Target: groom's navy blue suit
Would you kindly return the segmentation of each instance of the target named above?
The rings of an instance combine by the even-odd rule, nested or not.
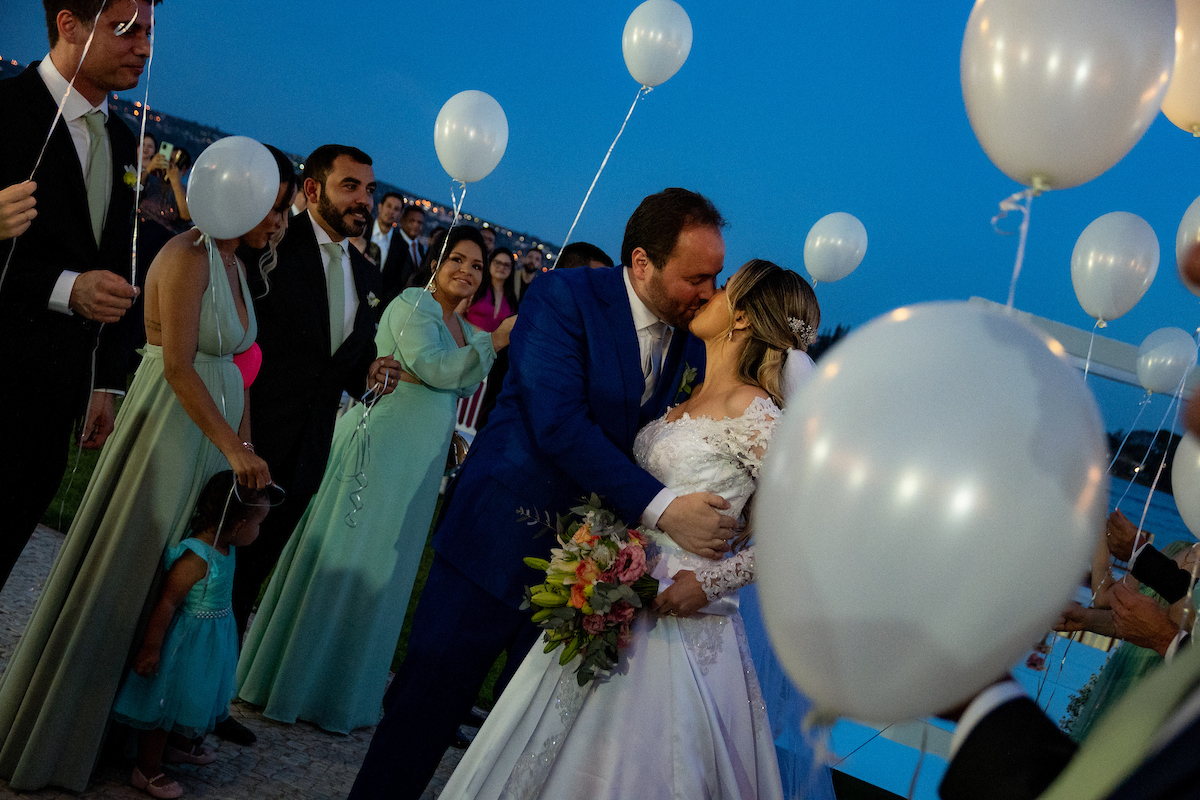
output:
[[[436,558],[416,613],[408,653],[384,700],[385,712],[350,797],[355,798],[419,798],[494,660],[507,647],[512,671],[540,633],[520,606],[524,588],[538,576],[522,563],[525,556],[547,556],[555,542],[519,517],[518,508],[554,513],[564,512],[586,493],[599,493],[633,525],[664,486],[634,463],[631,451],[638,428],[662,414],[678,394],[686,366],[703,370],[703,346],[683,329],[674,332],[653,397],[641,405],[645,385],[638,342],[622,268],[553,270],[532,283],[511,336],[511,366],[497,405],[447,496],[447,512],[434,538]]]

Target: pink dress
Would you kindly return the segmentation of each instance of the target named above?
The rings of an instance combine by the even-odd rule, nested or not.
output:
[[[482,298],[472,304],[464,316],[466,320],[477,328],[489,332],[494,332],[506,318],[516,313],[509,304],[505,297],[501,294],[499,312],[497,313],[494,301],[494,291],[488,291]]]

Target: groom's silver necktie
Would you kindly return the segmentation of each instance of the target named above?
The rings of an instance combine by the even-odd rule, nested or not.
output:
[[[660,376],[663,353],[663,342],[667,326],[661,321],[656,321],[646,329],[650,336],[650,345],[647,359],[643,364],[643,373],[645,380],[645,385],[641,403],[647,402],[654,393]]]

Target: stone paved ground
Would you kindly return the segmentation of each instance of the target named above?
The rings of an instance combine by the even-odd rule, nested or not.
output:
[[[362,729],[345,736],[327,733],[303,722],[292,725],[273,722],[247,706],[235,705],[232,714],[255,732],[259,742],[244,748],[210,737],[208,743],[217,749],[221,759],[207,767],[183,766],[170,768],[185,790],[185,797],[218,800],[297,798],[317,800],[346,798],[375,728]],[[63,538],[61,534],[40,526],[0,594],[0,668],[6,665],[29,616]],[[127,786],[132,763],[104,763],[94,775],[90,788],[82,795],[53,789],[17,794],[0,781],[0,797],[19,797],[31,800],[144,798],[148,796]],[[421,800],[435,800],[463,752],[450,749]]]

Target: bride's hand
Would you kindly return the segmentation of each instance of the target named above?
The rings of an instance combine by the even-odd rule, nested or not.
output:
[[[692,570],[679,571],[672,577],[674,582],[654,600],[651,609],[659,614],[673,616],[691,616],[709,603],[708,598]]]
[[[683,549],[705,558],[716,559],[729,550],[728,540],[734,536],[736,521],[731,517],[718,513],[718,509],[724,510],[730,507],[725,499],[715,494],[699,492],[674,498],[658,519],[658,528],[668,535]]]

